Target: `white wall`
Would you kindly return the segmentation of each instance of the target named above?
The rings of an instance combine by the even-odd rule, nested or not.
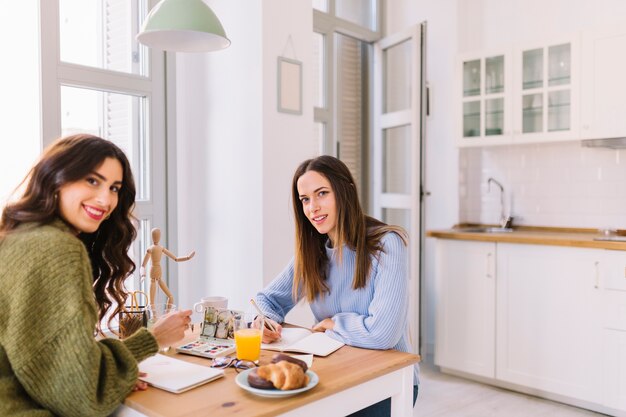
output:
[[[204,54],[177,54],[177,63],[178,229],[178,247],[183,253],[192,248],[198,251],[195,259],[179,266],[179,303],[186,308],[205,295],[226,295],[231,308],[249,309],[247,300],[283,269],[293,253],[293,228],[289,200],[291,175],[298,163],[316,154],[316,143],[313,137],[313,118],[309,72],[312,66],[312,13],[309,1],[277,0],[206,1],[219,17],[232,44],[227,50]],[[303,115],[279,114],[276,109],[276,62],[290,35],[304,70]]]
[[[313,117],[313,15],[310,0],[263,0],[263,151],[262,185],[263,189],[262,204],[263,215],[262,248],[263,265],[262,270],[263,285],[268,284],[276,275],[282,271],[293,255],[294,249],[294,236],[293,215],[291,201],[291,183],[293,174],[297,166],[306,159],[317,156],[319,152],[317,140],[314,136]],[[303,115],[296,115],[277,112],[277,56],[283,56],[303,62]],[[314,320],[309,307],[300,305],[287,316],[287,321],[304,325],[312,325]]]
[[[177,130],[178,172],[178,250],[196,249],[197,255],[193,260],[179,266],[179,305],[189,306],[205,295],[223,295],[229,298],[231,307],[236,308],[243,306],[244,289],[257,288],[262,265],[261,253],[256,249],[261,246],[262,213],[258,206],[262,195],[261,176],[262,123],[261,118],[262,88],[262,71],[250,70],[261,67],[261,9],[259,1],[249,1],[243,14],[241,1],[208,2],[221,21],[232,44],[229,48],[218,52],[198,54],[177,54]]]

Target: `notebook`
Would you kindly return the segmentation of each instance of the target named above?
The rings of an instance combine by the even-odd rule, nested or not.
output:
[[[244,313],[226,309],[220,309],[212,307],[206,307],[204,313],[204,317],[201,334],[196,340],[177,347],[176,352],[203,357],[212,359],[216,357],[226,355],[235,352],[235,346],[233,338],[233,318]]]
[[[281,340],[268,344],[262,344],[262,349],[286,352],[295,352],[312,354],[318,356],[327,356],[342,347],[344,343],[331,338],[325,334],[320,332],[313,332],[307,329],[301,328],[282,328]]]
[[[146,373],[146,376],[140,376],[139,379],[146,382],[150,385],[174,393],[181,393],[224,376],[223,370],[186,362],[166,355],[157,354],[143,361],[139,365],[139,370]]]

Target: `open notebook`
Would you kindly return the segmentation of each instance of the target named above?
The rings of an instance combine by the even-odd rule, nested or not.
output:
[[[318,356],[327,356],[343,346],[345,344],[332,338],[321,332],[311,332],[310,330],[302,328],[282,328],[281,340],[268,344],[262,344],[262,349],[280,351],[306,353]]]
[[[138,378],[155,387],[174,393],[181,393],[224,376],[223,370],[186,362],[166,355],[158,354],[146,359],[139,364],[139,371],[147,373],[147,376]]]

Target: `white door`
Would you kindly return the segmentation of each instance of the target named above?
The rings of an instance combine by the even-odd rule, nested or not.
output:
[[[420,347],[419,338],[420,311],[419,306],[419,283],[421,234],[420,207],[422,122],[423,62],[422,39],[425,28],[425,23],[416,26],[405,32],[387,37],[374,44],[374,124],[372,146],[372,183],[373,187],[371,206],[373,216],[387,223],[404,227],[410,235],[409,259],[410,281],[410,297],[409,320],[413,347],[417,353]]]

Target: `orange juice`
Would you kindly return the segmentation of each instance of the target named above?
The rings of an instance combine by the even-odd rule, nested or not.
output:
[[[236,330],[234,335],[235,337],[236,352],[237,358],[243,360],[258,361],[260,356],[262,332],[262,329],[252,328],[241,328],[243,329]]]

